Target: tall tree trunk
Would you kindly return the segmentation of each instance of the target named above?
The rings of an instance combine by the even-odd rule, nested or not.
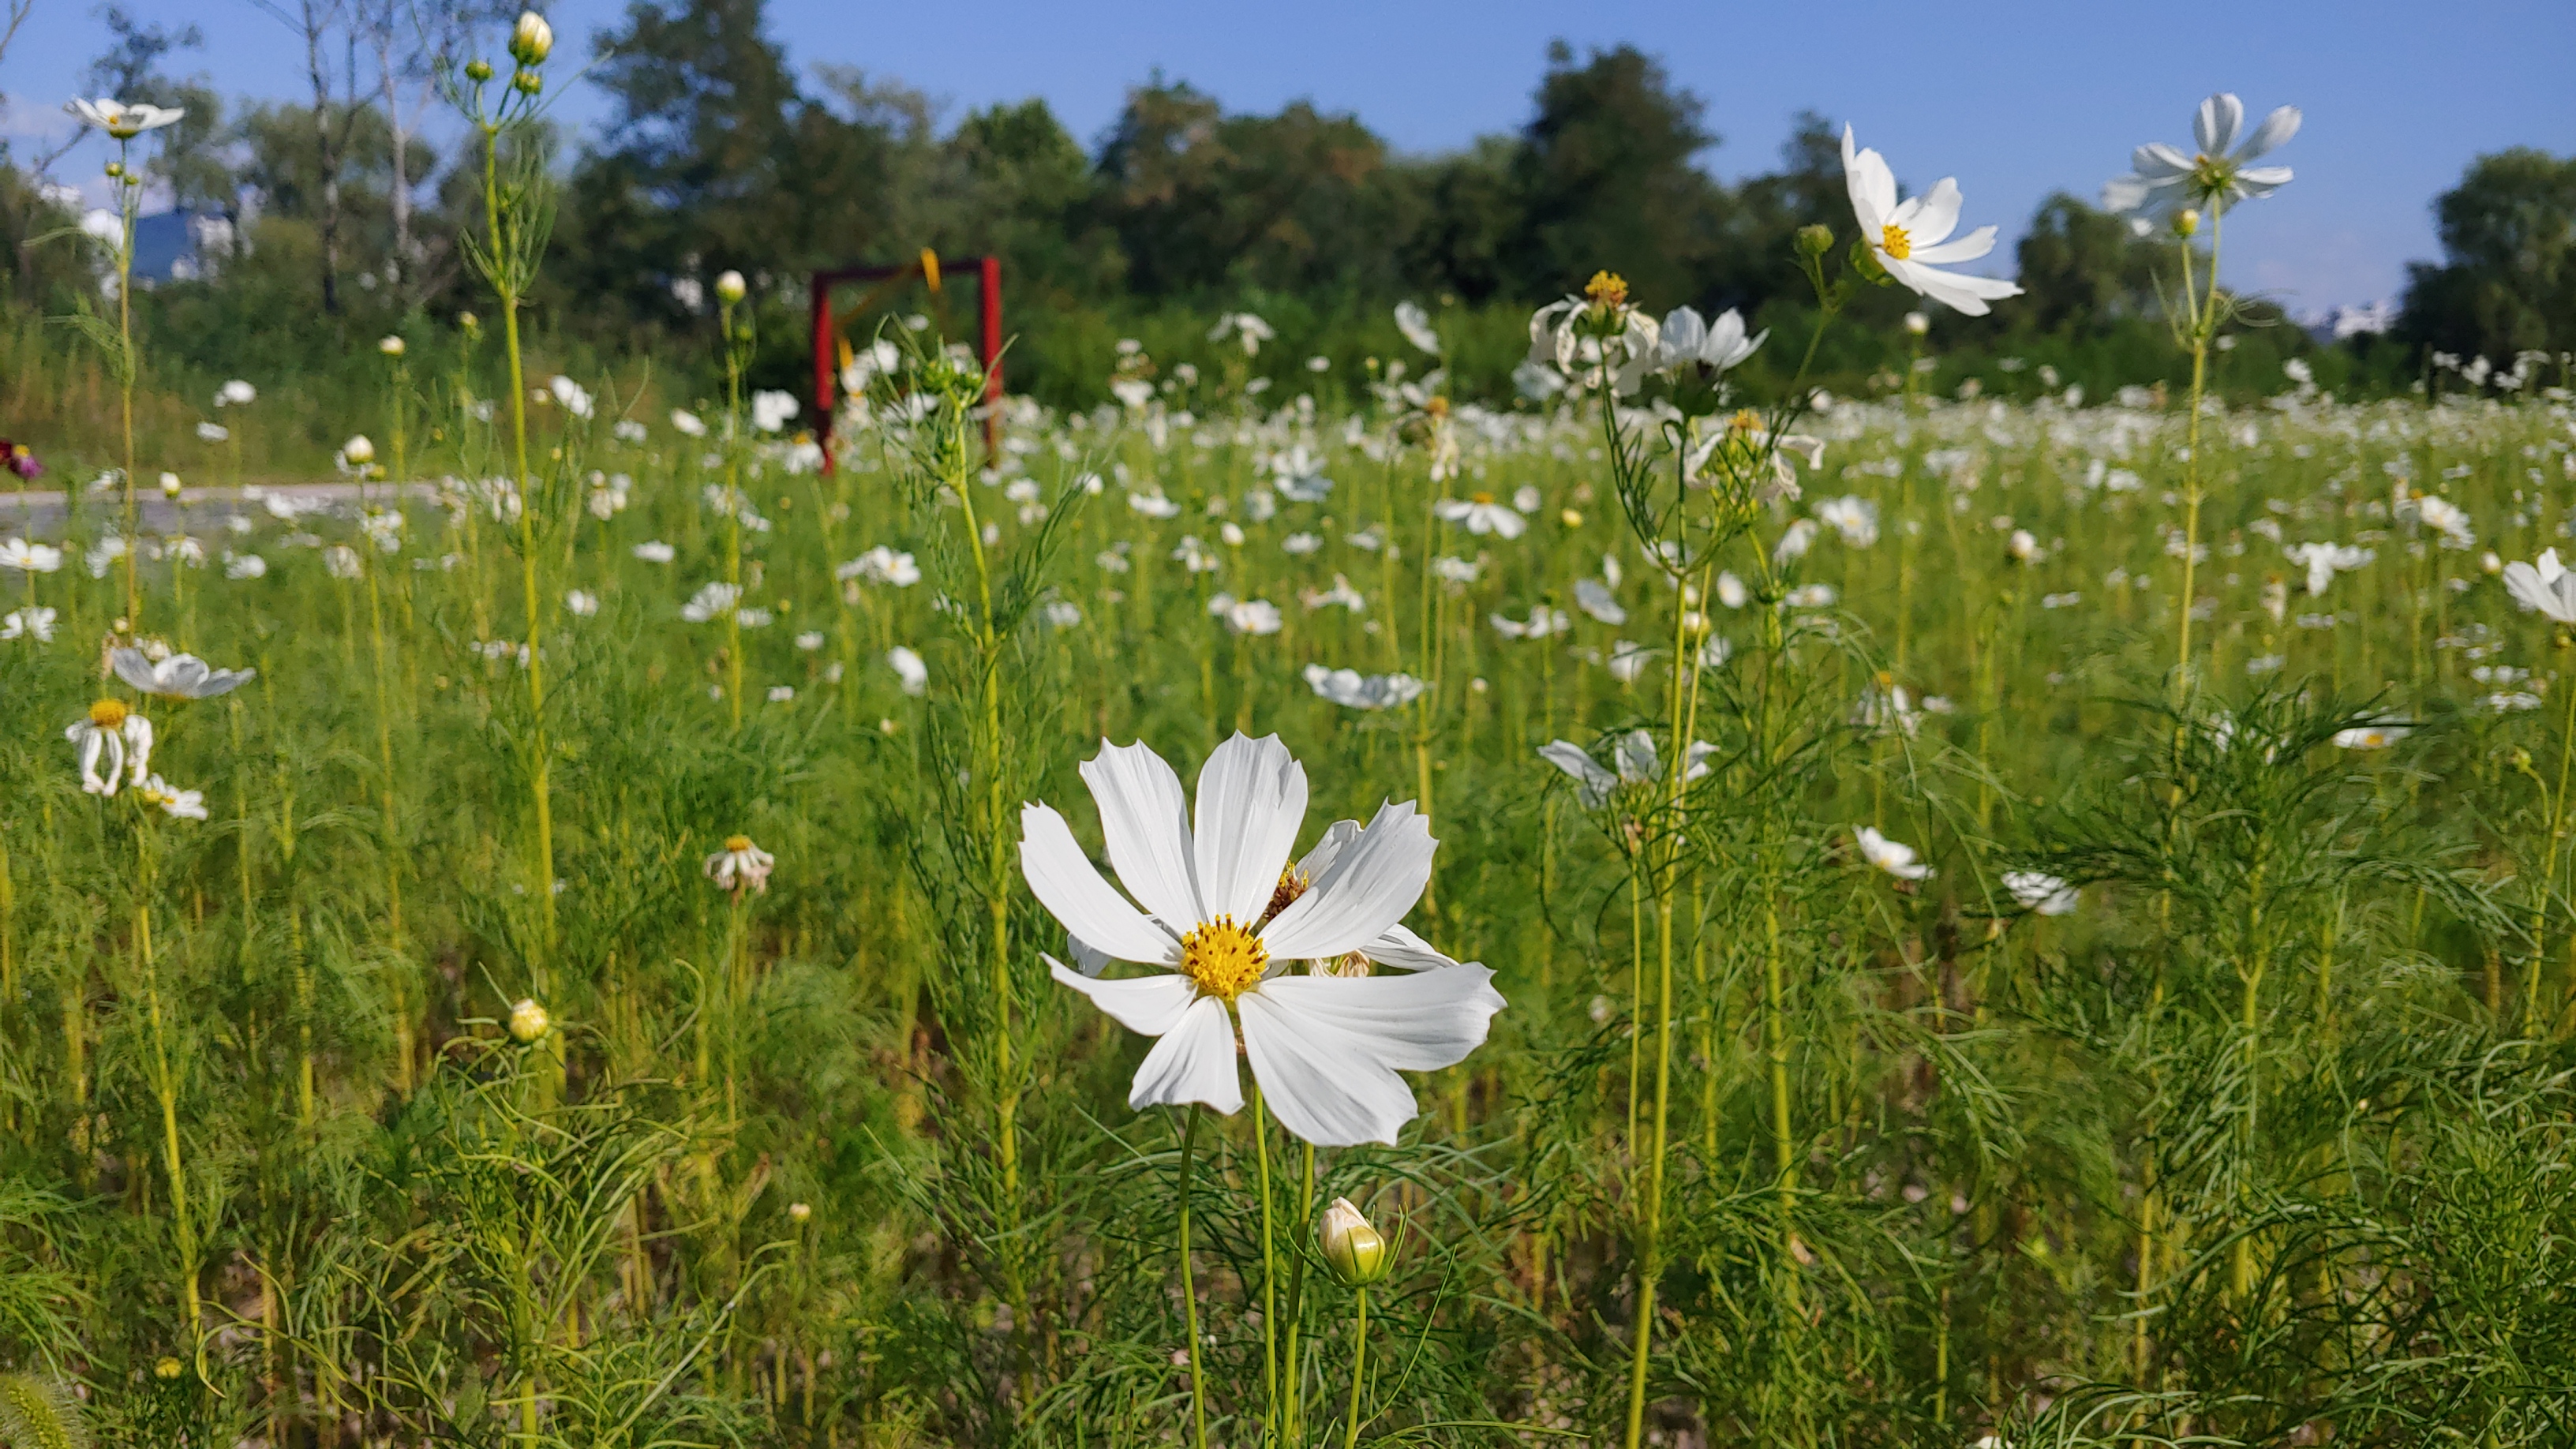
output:
[[[323,60],[322,43],[331,21],[331,8],[312,0],[305,0],[301,11],[308,58],[308,73],[314,96],[314,113],[321,184],[322,210],[320,221],[322,306],[326,314],[337,315],[340,310],[338,283],[341,200],[339,178],[341,156],[331,123],[331,78]]]

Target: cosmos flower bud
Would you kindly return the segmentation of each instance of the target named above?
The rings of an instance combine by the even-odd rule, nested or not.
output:
[[[509,44],[510,55],[523,66],[535,66],[543,63],[549,56],[553,43],[553,33],[549,24],[537,12],[525,11],[518,19]]]
[[[812,1209],[809,1204],[800,1201],[789,1204],[787,1214],[791,1221],[801,1224],[809,1221],[812,1215]]]
[[[715,283],[715,291],[720,301],[728,305],[739,304],[747,294],[747,285],[741,273],[735,270],[727,270],[719,275]]]
[[[105,174],[111,178],[121,178],[124,174],[125,168],[121,161],[110,160],[106,165]]]
[[[1802,254],[1811,258],[1820,258],[1832,250],[1834,243],[1834,236],[1830,227],[1822,224],[1810,224],[1799,229],[1795,238],[1797,248]]]
[[[532,70],[521,69],[513,73],[512,87],[524,94],[533,96],[541,91],[543,83],[541,75]]]
[[[545,1008],[532,998],[519,1000],[511,1009],[508,1024],[511,1037],[523,1044],[533,1044],[547,1036],[551,1029],[551,1019]]]
[[[2189,238],[2196,234],[2199,223],[2199,215],[2196,209],[2186,208],[2175,213],[2172,222],[2173,229],[2178,237]]]
[[[477,58],[468,62],[464,69],[465,73],[469,79],[479,84],[490,81],[494,73],[493,68],[487,61]]]
[[[1318,1246],[1337,1279],[1346,1286],[1360,1287],[1383,1278],[1391,1265],[1385,1239],[1347,1198],[1335,1198],[1318,1223]]]
[[[159,488],[165,498],[176,499],[182,491],[182,481],[176,473],[164,472],[159,475]]]
[[[364,435],[355,435],[348,439],[341,450],[343,458],[352,466],[363,466],[374,461],[376,454],[372,441]]]
[[[388,335],[381,339],[378,345],[380,353],[389,357],[400,357],[406,352],[406,340],[398,335]]]
[[[1929,322],[1928,314],[1918,311],[1905,313],[1904,322],[1905,330],[1911,335],[1919,337],[1928,334]]]

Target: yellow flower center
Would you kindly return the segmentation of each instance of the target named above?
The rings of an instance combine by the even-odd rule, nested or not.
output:
[[[120,728],[128,716],[129,710],[123,702],[113,699],[101,699],[90,706],[89,717],[94,726],[103,730],[115,730]]]
[[[1200,925],[1181,939],[1181,970],[1204,992],[1230,1003],[1260,980],[1268,964],[1267,950],[1250,931],[1234,922],[1230,915],[1220,915],[1213,921]]]
[[[1742,436],[1748,436],[1758,431],[1762,427],[1761,418],[1753,409],[1748,408],[1740,410],[1729,419],[1727,426],[1730,433]]]
[[[1901,226],[1889,224],[1883,227],[1881,248],[1889,257],[1900,260],[1909,258],[1911,251],[1911,241],[1909,233]]]
[[[1626,302],[1628,288],[1623,278],[1606,270],[1599,270],[1587,283],[1583,293],[1596,307],[1606,309],[1619,307]]]
[[[749,851],[753,844],[749,836],[736,834],[728,837],[724,843],[724,849],[730,853],[739,854]]]
[[[1495,501],[1494,495],[1488,492],[1480,492],[1471,495],[1471,502],[1480,506],[1492,506]]]

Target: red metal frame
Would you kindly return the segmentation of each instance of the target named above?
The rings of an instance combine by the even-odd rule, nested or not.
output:
[[[918,260],[906,264],[849,266],[814,272],[809,288],[816,434],[824,450],[826,473],[833,468],[831,436],[839,369],[837,355],[840,328],[829,303],[834,287],[861,282],[881,282],[879,293],[889,293],[907,279],[920,277],[939,295],[945,275],[972,268],[978,283],[977,311],[982,363],[987,376],[987,403],[998,403],[1003,393],[1001,261],[995,256],[961,259],[955,264],[945,263],[926,248]],[[988,415],[986,427],[989,443],[994,424]]]

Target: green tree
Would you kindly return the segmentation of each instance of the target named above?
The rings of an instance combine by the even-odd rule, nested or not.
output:
[[[2413,345],[2504,362],[2523,349],[2557,352],[2576,348],[2576,157],[2562,158],[2528,147],[2477,157],[2459,184],[2436,200],[2435,210],[2444,263],[2412,263],[2400,332]]]
[[[1697,299],[1720,239],[1728,201],[1722,186],[1694,163],[1719,139],[1702,125],[1703,102],[1673,85],[1663,65],[1629,45],[1594,52],[1578,65],[1569,45],[1553,42],[1516,169],[1525,214],[1514,262],[1524,287],[1541,294],[1578,289],[1590,272],[1604,267],[1625,275],[1636,294],[1660,304]]]

